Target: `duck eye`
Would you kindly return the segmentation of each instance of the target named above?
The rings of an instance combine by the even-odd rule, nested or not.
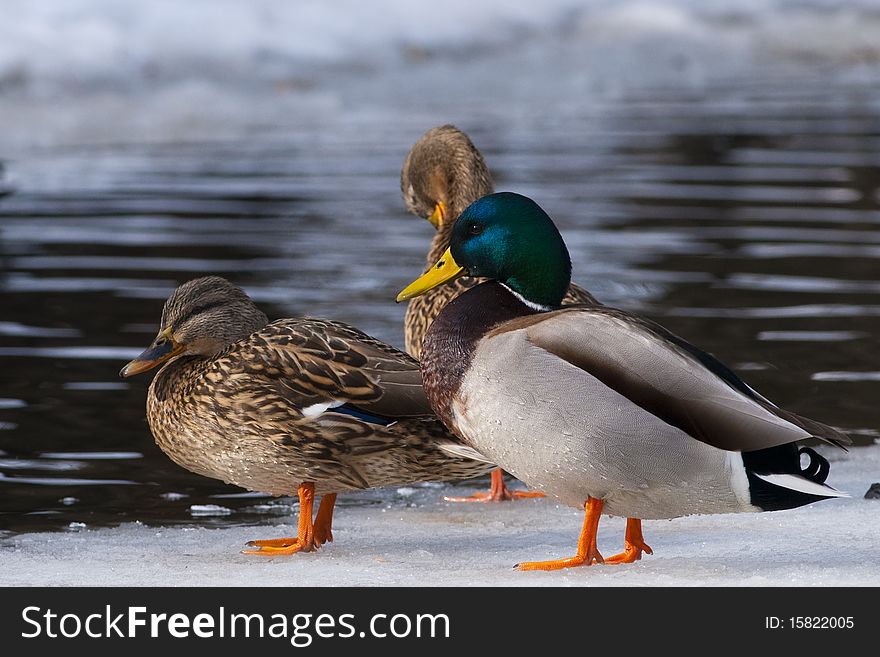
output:
[[[469,225],[468,230],[469,234],[474,235],[478,235],[482,233],[484,228],[482,224],[477,223],[473,223]]]

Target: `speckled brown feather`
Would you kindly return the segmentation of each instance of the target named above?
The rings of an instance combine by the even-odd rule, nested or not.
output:
[[[433,238],[428,252],[425,272],[433,266],[449,246],[452,227],[460,213],[476,199],[494,192],[494,184],[483,157],[465,133],[450,124],[430,129],[413,146],[405,158],[401,173],[401,189],[408,211],[423,218],[430,217],[438,201],[444,203],[447,209],[446,218]],[[485,279],[464,277],[439,286],[409,301],[405,316],[405,345],[407,352],[418,358],[428,328],[446,304]],[[572,283],[563,301],[564,305],[584,303],[593,304],[599,303],[588,291]]]
[[[191,471],[250,489],[275,494],[292,494],[303,481],[314,482],[317,494],[425,481],[467,478],[487,473],[493,466],[449,455],[440,446],[458,442],[432,414],[422,387],[418,363],[407,355],[343,323],[317,319],[281,319],[236,340],[214,355],[181,356],[167,363],[154,378],[148,393],[147,416],[157,444],[177,463]],[[327,408],[338,403],[390,423],[386,425]],[[313,414],[303,413],[312,406]]]

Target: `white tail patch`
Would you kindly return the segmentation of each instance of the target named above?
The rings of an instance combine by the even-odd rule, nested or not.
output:
[[[438,445],[440,449],[448,454],[461,458],[492,464],[495,463],[479,452],[472,448],[464,445],[458,444],[448,443]]]
[[[766,475],[754,473],[759,478],[771,484],[781,487],[807,494],[825,497],[851,497],[848,493],[842,492],[824,484],[818,484],[807,479],[801,476],[788,474],[770,474]]]
[[[344,402],[334,400],[326,403],[318,403],[302,408],[301,411],[304,417],[315,417],[320,415],[331,408],[335,408],[342,405]]]

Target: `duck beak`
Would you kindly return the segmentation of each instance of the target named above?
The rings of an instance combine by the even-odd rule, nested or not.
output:
[[[442,201],[438,201],[435,205],[434,211],[427,219],[436,230],[438,230],[443,226],[446,216],[446,206]]]
[[[160,332],[149,347],[124,367],[119,373],[121,377],[125,378],[148,371],[184,351],[184,346],[174,342],[171,336],[171,327],[167,327]]]
[[[419,278],[400,292],[395,301],[399,302],[417,297],[434,288],[446,282],[454,279],[466,273],[464,268],[455,262],[449,247],[435,265]]]

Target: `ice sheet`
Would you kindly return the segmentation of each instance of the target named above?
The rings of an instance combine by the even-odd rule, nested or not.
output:
[[[413,504],[339,508],[334,521],[335,541],[316,553],[270,558],[238,554],[248,540],[289,535],[294,518],[283,524],[225,529],[147,527],[137,522],[99,531],[79,528],[66,533],[18,535],[0,540],[0,585],[267,586],[388,586],[422,586],[427,582],[452,586],[832,586],[880,586],[880,559],[876,548],[880,537],[880,501],[862,498],[871,483],[880,481],[880,444],[844,452],[824,448],[833,465],[829,483],[854,495],[851,499],[829,500],[796,510],[772,513],[702,516],[644,523],[645,537],[656,553],[632,565],[584,567],[548,573],[518,572],[510,568],[519,561],[556,558],[573,554],[582,520],[581,512],[546,499],[495,505],[443,503],[444,487],[409,488],[400,496]],[[598,547],[608,556],[622,548],[624,519],[602,518]]]

